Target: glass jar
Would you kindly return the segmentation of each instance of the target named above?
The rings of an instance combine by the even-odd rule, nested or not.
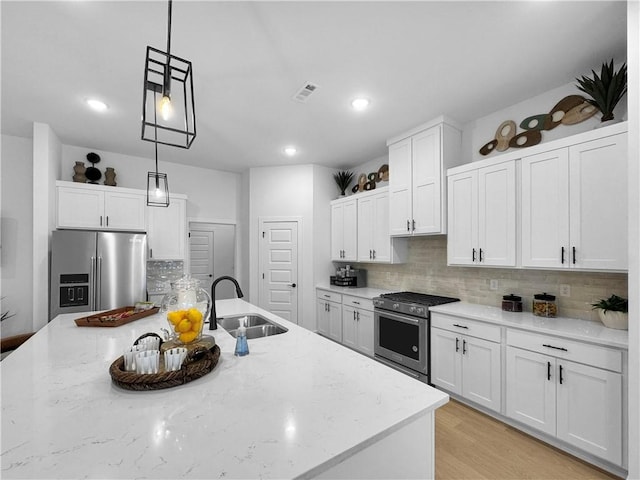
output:
[[[513,294],[503,296],[502,305],[502,310],[510,312],[522,312],[522,298]]]
[[[556,296],[544,293],[542,294],[535,294],[533,302],[533,314],[537,316],[548,317],[556,317],[557,313]]]
[[[189,275],[185,275],[180,279],[170,284],[172,290],[162,298],[161,310],[168,322],[171,334],[170,344],[176,345],[191,345],[201,340],[204,322],[208,319],[211,311],[211,298],[207,291],[199,287],[200,282]]]

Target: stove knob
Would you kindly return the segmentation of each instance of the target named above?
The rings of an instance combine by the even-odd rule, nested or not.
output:
[[[410,309],[410,313],[414,313],[416,312],[416,308],[415,306],[411,306]],[[419,311],[421,309],[418,309],[418,313]]]
[[[401,306],[397,303],[394,303],[392,307],[394,308],[392,309],[397,309]]]
[[[418,315],[423,315],[424,313],[424,308],[422,307],[418,307],[416,312],[417,312]]]

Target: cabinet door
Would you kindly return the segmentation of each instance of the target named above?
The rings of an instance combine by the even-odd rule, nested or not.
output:
[[[478,169],[478,261],[480,265],[501,266],[515,266],[516,262],[516,185],[515,162],[506,162],[494,166]]]
[[[452,332],[436,328],[431,328],[431,376],[430,381],[435,385],[445,389],[453,393],[462,394],[461,361],[461,355],[462,341],[461,337]]]
[[[371,357],[374,357],[374,317],[373,312],[367,310],[359,309],[356,311],[357,335],[357,344],[356,348],[362,353]]]
[[[501,407],[501,344],[473,337],[463,337],[462,342],[462,396],[474,402],[500,413]]]
[[[478,194],[477,189],[477,171],[470,171],[448,177],[448,224],[447,247],[448,265],[473,265],[477,259],[477,238],[478,226],[477,203]]]
[[[343,244],[344,232],[343,228],[344,220],[344,205],[342,204],[335,204],[331,206],[331,259],[334,261],[338,261],[342,260]]]
[[[572,268],[612,270],[624,270],[628,269],[627,256],[627,134],[621,134],[573,146],[569,148],[570,202],[570,243]]]
[[[358,261],[365,262],[369,262],[373,260],[373,238],[375,234],[374,218],[375,218],[374,210],[375,208],[374,197],[366,197],[357,201],[357,221],[358,225],[357,230],[357,251]]]
[[[507,416],[551,435],[556,435],[556,396],[555,359],[541,354],[508,346],[506,350],[506,412]]]
[[[333,302],[327,302],[328,306],[329,322],[329,338],[330,338],[338,342],[342,343],[342,307],[340,304]]]
[[[57,187],[57,227],[62,228],[83,228],[96,229],[103,228],[104,218],[104,192],[92,189]]]
[[[412,149],[411,138],[407,138],[389,146],[389,216],[390,234],[393,235],[405,236],[411,233],[410,227],[412,218],[411,173],[411,163]]]
[[[148,241],[150,250],[149,255],[152,259],[185,259],[186,231],[186,201],[183,199],[175,199],[171,198],[169,207],[147,207],[148,221]]]
[[[447,231],[442,228],[441,207],[441,177],[442,171],[441,150],[441,125],[412,136],[412,207],[413,215],[412,219],[415,223],[415,229],[411,229],[414,234],[443,233]]]
[[[357,319],[356,321],[357,313],[354,307],[342,305],[342,344],[354,349],[357,349]]]
[[[317,329],[318,333],[326,337],[329,337],[329,315],[328,302],[324,300],[318,299],[316,301],[316,315]]]
[[[559,149],[523,158],[521,162],[522,210],[522,265],[530,267],[542,267],[569,268],[569,223],[568,149]]]
[[[391,241],[389,231],[389,197],[388,193],[383,193],[373,197],[374,209],[373,207],[372,230],[372,240],[373,260],[376,262],[391,262]]]
[[[622,387],[621,374],[558,359],[557,386],[557,437],[594,455],[605,459],[618,465],[622,465]]]
[[[357,261],[357,204],[356,200],[348,202],[345,202],[344,207],[343,230],[344,234],[343,241],[344,256],[343,260],[348,261]]]
[[[146,199],[145,195],[141,194],[117,192],[105,192],[105,211],[106,227],[112,229],[134,231],[145,231],[147,226],[146,223]]]

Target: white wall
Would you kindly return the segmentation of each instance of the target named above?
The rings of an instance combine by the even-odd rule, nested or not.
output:
[[[1,274],[2,280],[0,294],[2,298],[2,312],[9,312],[15,316],[3,322],[1,328],[2,338],[32,331],[33,308],[31,290],[33,271],[33,225],[31,220],[33,215],[33,143],[31,139],[2,135],[1,140],[0,170],[1,214]]]
[[[331,216],[330,201],[338,197],[340,192],[338,190],[333,177],[334,169],[320,166],[314,166],[313,208],[314,206],[312,245],[314,276],[313,281],[314,285],[321,283],[328,284],[329,280],[329,276],[335,274],[335,269],[330,261],[331,255],[330,246]],[[315,303],[315,295],[311,302]]]

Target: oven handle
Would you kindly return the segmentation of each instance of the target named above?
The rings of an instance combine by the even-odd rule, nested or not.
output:
[[[422,317],[414,317],[407,315],[403,314],[399,314],[382,309],[374,308],[374,315],[379,316],[381,315],[393,320],[399,321],[405,323],[415,324],[419,325],[421,321],[426,321],[426,319]]]
[[[394,363],[389,361],[382,357],[375,355],[374,359],[390,367],[417,379],[420,379],[421,377],[417,372],[404,368]]]

